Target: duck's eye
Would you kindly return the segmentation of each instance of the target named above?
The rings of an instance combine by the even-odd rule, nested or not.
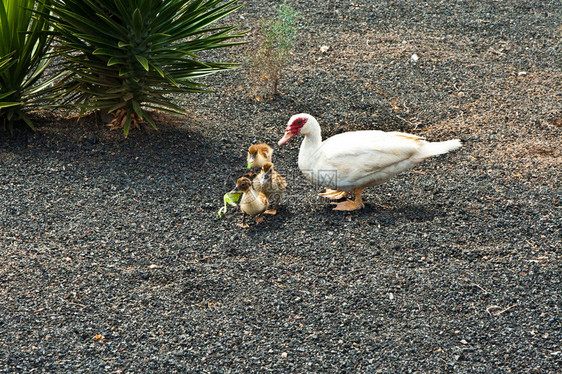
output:
[[[307,121],[307,119],[303,118],[297,118],[297,119],[293,121],[290,127],[291,131],[295,133],[298,133]]]

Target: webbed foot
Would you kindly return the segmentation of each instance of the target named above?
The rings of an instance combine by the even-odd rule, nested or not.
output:
[[[345,191],[331,190],[333,189],[326,188],[326,191],[322,193],[319,193],[319,196],[327,198],[333,200],[341,199],[347,195],[347,192]]]

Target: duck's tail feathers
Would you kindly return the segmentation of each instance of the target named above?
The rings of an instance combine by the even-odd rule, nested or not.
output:
[[[430,157],[446,153],[458,149],[463,145],[459,139],[454,139],[446,141],[438,142],[429,142],[424,145],[420,150],[416,156],[420,159],[424,159]]]

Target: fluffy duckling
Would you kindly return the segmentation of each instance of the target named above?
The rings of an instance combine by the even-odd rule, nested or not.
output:
[[[263,164],[266,162],[271,162],[272,158],[273,150],[271,147],[264,143],[255,144],[250,146],[248,150],[247,159],[247,169],[258,169],[262,168]]]
[[[237,180],[236,188],[230,193],[234,193],[239,191],[243,193],[243,194],[240,200],[240,207],[243,214],[242,222],[238,224],[241,227],[248,227],[245,221],[246,215],[249,215],[255,218],[257,224],[264,220],[262,215],[266,210],[268,206],[268,200],[264,193],[255,191],[252,186],[252,182],[247,177],[242,177]]]
[[[265,212],[267,214],[276,214],[282,196],[287,186],[286,179],[276,171],[275,172],[273,163],[269,162],[265,162],[262,167],[261,172],[254,178],[252,182],[254,190],[262,192],[268,198],[270,206]]]

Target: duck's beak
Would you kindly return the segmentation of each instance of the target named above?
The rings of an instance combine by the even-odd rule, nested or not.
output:
[[[269,174],[264,174],[261,179],[260,182],[260,184],[265,185],[267,182],[269,178]]]
[[[278,141],[278,145],[280,145],[284,144],[290,140],[290,139],[296,135],[289,131],[286,131],[284,136],[283,137],[283,138]]]
[[[235,188],[228,193],[231,194],[236,194],[240,192],[239,188],[237,187],[239,186],[235,186]]]

